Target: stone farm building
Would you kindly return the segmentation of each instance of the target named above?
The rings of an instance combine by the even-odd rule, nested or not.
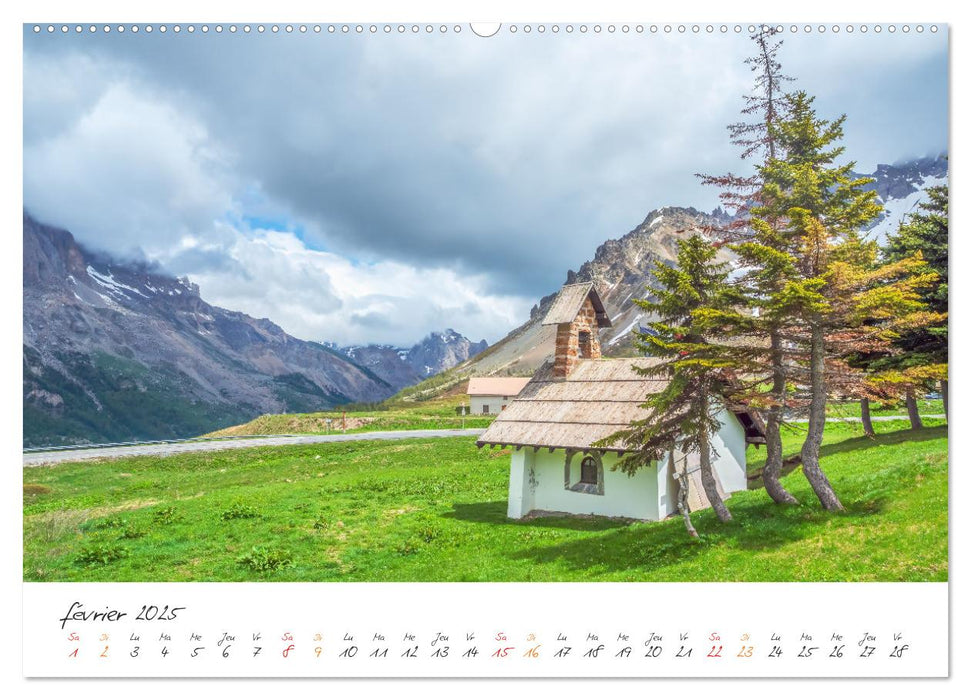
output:
[[[469,380],[467,392],[469,396],[470,413],[475,415],[498,414],[513,400],[530,380],[529,378],[515,377],[474,377]]]
[[[641,406],[648,394],[659,392],[666,380],[637,374],[633,366],[645,367],[657,361],[651,358],[601,358],[598,332],[611,324],[601,299],[591,283],[565,285],[542,323],[557,326],[554,360],[544,364],[478,440],[478,446],[512,447],[507,516],[513,519],[537,512],[588,514],[658,521],[676,512],[678,483],[674,472],[688,471],[690,509],[710,507],[700,481],[699,455],[676,452],[649,468],[641,468],[632,476],[612,469],[624,451],[623,444],[604,449],[593,444],[647,415]],[[721,428],[713,438],[713,467],[720,491],[726,495],[747,488],[746,445],[765,443],[759,418],[746,412],[724,408],[719,415]]]

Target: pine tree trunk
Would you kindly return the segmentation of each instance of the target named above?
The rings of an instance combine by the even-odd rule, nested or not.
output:
[[[783,362],[782,340],[777,333],[772,333],[770,337],[771,343],[771,358],[773,369],[773,377],[772,396],[774,404],[766,413],[765,437],[766,441],[766,461],[762,473],[763,484],[766,491],[776,504],[798,504],[798,500],[783,487],[780,481],[783,457],[780,429],[784,407],[786,388],[786,380]]]
[[[699,438],[700,472],[702,484],[709,502],[721,522],[727,522],[732,520],[732,516],[719,493],[712,469],[710,439],[707,429],[702,428]],[[702,401],[703,411],[702,415],[707,416],[708,404],[707,396]]]
[[[669,455],[668,468],[670,472],[674,477],[677,483],[678,490],[677,495],[677,510],[682,516],[687,531],[690,536],[697,539],[699,536],[691,521],[690,515],[689,500],[689,483],[686,460],[683,471],[678,472],[673,451]]]
[[[944,411],[946,421],[948,418],[948,379],[943,379],[940,383]]]
[[[914,388],[911,386],[906,389],[906,404],[908,415],[911,425],[911,430],[918,430],[924,427],[923,426],[919,413],[918,405]]]
[[[684,471],[679,475],[675,470],[673,454],[670,460],[670,467],[676,478],[678,485],[678,495],[677,510],[682,516],[687,531],[690,536],[697,539],[699,536],[691,521],[690,514],[690,509],[688,505],[688,495],[689,482],[686,465]]]
[[[860,399],[861,413],[861,419],[865,435],[868,437],[875,437],[875,433],[870,412],[870,403],[869,398],[865,397]]]
[[[803,472],[824,508],[830,511],[841,511],[845,510],[819,464],[819,457],[825,425],[825,413],[827,394],[825,371],[825,338],[822,326],[817,316],[811,323],[810,365],[811,397],[809,415],[808,433],[801,450]]]
[[[679,504],[679,511],[681,512],[684,524],[689,535],[693,538],[699,538],[699,535],[692,523],[689,510],[687,506],[681,507]]]

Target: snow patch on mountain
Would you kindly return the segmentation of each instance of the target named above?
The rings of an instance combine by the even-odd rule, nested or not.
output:
[[[486,340],[475,343],[453,329],[432,332],[412,347],[406,348],[375,344],[363,346],[350,346],[336,349],[360,365],[367,368],[396,388],[403,388],[446,370],[470,358],[488,347]]]
[[[608,346],[614,346],[626,337],[633,330],[635,326],[638,326],[643,314],[637,314],[629,324],[608,341]]]
[[[931,187],[947,184],[947,177],[929,176],[917,183],[920,188],[902,198],[890,198],[883,202],[884,211],[879,221],[867,231],[867,237],[875,240],[881,245],[886,243],[888,235],[895,233],[901,224],[905,222],[908,216],[918,211],[920,203],[928,201],[926,190]]]
[[[135,288],[117,281],[111,273],[110,270],[105,274],[100,273],[89,264],[86,269],[87,273],[93,280],[113,293],[118,294],[126,298],[131,298],[121,290],[126,290],[135,293],[144,298],[148,298],[146,294]]]

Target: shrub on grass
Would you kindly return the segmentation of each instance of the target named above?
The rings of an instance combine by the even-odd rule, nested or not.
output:
[[[408,556],[418,553],[422,548],[423,542],[413,537],[403,542],[398,543],[395,548],[395,550],[399,555]]]
[[[98,520],[89,521],[84,523],[81,528],[83,531],[100,530],[119,528],[123,527],[126,523],[126,521],[117,517],[111,517]]]
[[[136,539],[144,536],[146,532],[138,528],[134,525],[130,523],[125,523],[121,536],[122,539]]]
[[[165,525],[169,524],[175,521],[176,517],[176,509],[172,506],[164,508],[154,512],[153,521],[158,524]]]
[[[276,571],[294,566],[293,560],[289,551],[277,549],[254,546],[248,553],[238,558],[237,563],[260,573]]]
[[[426,543],[429,543],[436,539],[439,533],[434,529],[430,527],[423,527],[418,530],[416,534],[420,539]]]
[[[38,496],[52,493],[52,488],[46,485],[30,483],[25,483],[23,486],[23,494],[25,497],[30,496]]]
[[[244,503],[237,501],[232,504],[229,508],[221,513],[220,519],[224,521],[238,519],[255,518],[261,514],[254,508]]]
[[[83,566],[96,566],[105,565],[122,558],[128,556],[128,550],[118,544],[109,542],[97,542],[83,546],[75,558],[76,563]]]

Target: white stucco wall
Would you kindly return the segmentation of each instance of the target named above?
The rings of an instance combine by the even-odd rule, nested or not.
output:
[[[634,518],[646,520],[657,520],[667,515],[659,509],[659,483],[667,480],[659,475],[656,467],[641,469],[632,477],[611,469],[618,459],[614,454],[603,455],[604,495],[571,491],[565,487],[565,451],[560,449],[550,453],[546,448],[535,452],[529,447],[514,452],[511,460],[508,517],[520,518],[533,510],[556,511],[572,513]],[[580,465],[583,455],[578,453],[571,460],[570,485],[579,481]]]
[[[746,473],[746,449],[745,432],[737,418],[730,411],[724,410],[718,414],[718,419],[722,424],[720,431],[713,437],[712,444],[713,450],[718,456],[713,458],[713,467],[717,472],[723,488],[726,493],[747,490],[748,484]]]
[[[506,397],[499,395],[494,396],[474,395],[470,395],[470,413],[474,415],[491,414],[498,414],[501,410],[502,406],[510,404],[515,397]],[[483,410],[487,405],[488,411]]]
[[[512,452],[511,458],[507,517],[517,519],[521,518],[533,510],[534,494],[535,490],[532,482],[534,478],[534,454],[532,449],[526,448]]]
[[[651,468],[641,469],[632,477],[611,469],[620,457],[609,452],[603,456],[603,495],[573,491],[566,488],[565,450],[558,449],[551,453],[546,449],[535,450],[527,447],[513,452],[510,469],[509,496],[507,515],[511,518],[520,518],[534,510],[539,510],[633,518],[645,520],[659,520],[677,512],[677,485],[668,461],[663,461]],[[726,409],[717,416],[723,426],[713,438],[712,446],[717,454],[713,459],[713,466],[726,493],[747,490],[745,432],[736,417]],[[576,453],[571,461],[570,486],[579,481],[582,453]]]
[[[677,483],[669,458],[659,463],[657,471],[658,493],[658,506],[661,519],[677,512]]]

